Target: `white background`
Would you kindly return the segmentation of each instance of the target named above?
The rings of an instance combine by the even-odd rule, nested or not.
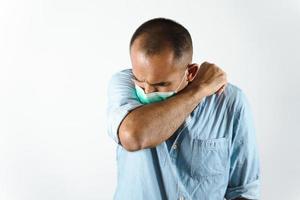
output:
[[[293,0],[205,1],[147,1],[133,0],[129,1],[63,0],[0,0],[0,200],[83,200],[112,199],[116,183],[115,142],[107,135],[105,119],[106,97],[106,88],[108,80],[113,73],[131,66],[128,49],[130,38],[137,27],[145,21],[155,17],[165,17],[173,19],[184,25],[192,35],[194,47],[194,62],[201,63],[207,61],[215,63],[227,72],[229,81],[244,90],[251,104],[255,118],[262,168],[262,199],[269,200],[300,200],[300,133],[299,129],[300,95],[300,1]]]

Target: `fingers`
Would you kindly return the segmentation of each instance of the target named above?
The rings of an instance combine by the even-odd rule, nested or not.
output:
[[[209,84],[213,84],[210,86],[214,86],[217,90],[215,93],[219,96],[220,94],[224,92],[227,85],[227,73],[215,64],[206,61],[202,63],[200,67],[200,71],[202,72],[202,79]],[[218,89],[215,87],[221,87]]]
[[[227,85],[227,76],[226,72],[222,70],[222,76],[224,80],[222,81],[224,81],[224,85],[217,91],[218,96],[219,95],[224,92]]]

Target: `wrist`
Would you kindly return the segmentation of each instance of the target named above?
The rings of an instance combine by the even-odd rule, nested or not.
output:
[[[196,100],[194,101],[200,102],[206,95],[207,97],[206,87],[202,86],[196,86],[198,87],[191,85],[189,85],[185,88],[186,90],[189,94],[189,96],[193,98],[194,99]]]

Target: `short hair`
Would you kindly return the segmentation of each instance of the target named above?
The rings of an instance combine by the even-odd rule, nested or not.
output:
[[[156,55],[160,53],[168,47],[173,51],[174,56],[175,60],[179,60],[185,53],[189,53],[192,58],[193,50],[192,39],[190,34],[186,28],[177,22],[173,20],[165,18],[155,18],[150,20],[149,20],[140,25],[134,33],[130,41],[130,51],[134,42],[138,37],[143,36],[142,44],[141,49],[147,56]]]

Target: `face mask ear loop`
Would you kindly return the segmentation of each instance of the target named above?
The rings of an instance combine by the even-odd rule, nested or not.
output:
[[[180,87],[182,82],[183,82],[184,79],[186,74],[186,69],[183,77],[183,78],[180,83],[176,90],[173,92],[177,93],[179,91],[177,91]]]

